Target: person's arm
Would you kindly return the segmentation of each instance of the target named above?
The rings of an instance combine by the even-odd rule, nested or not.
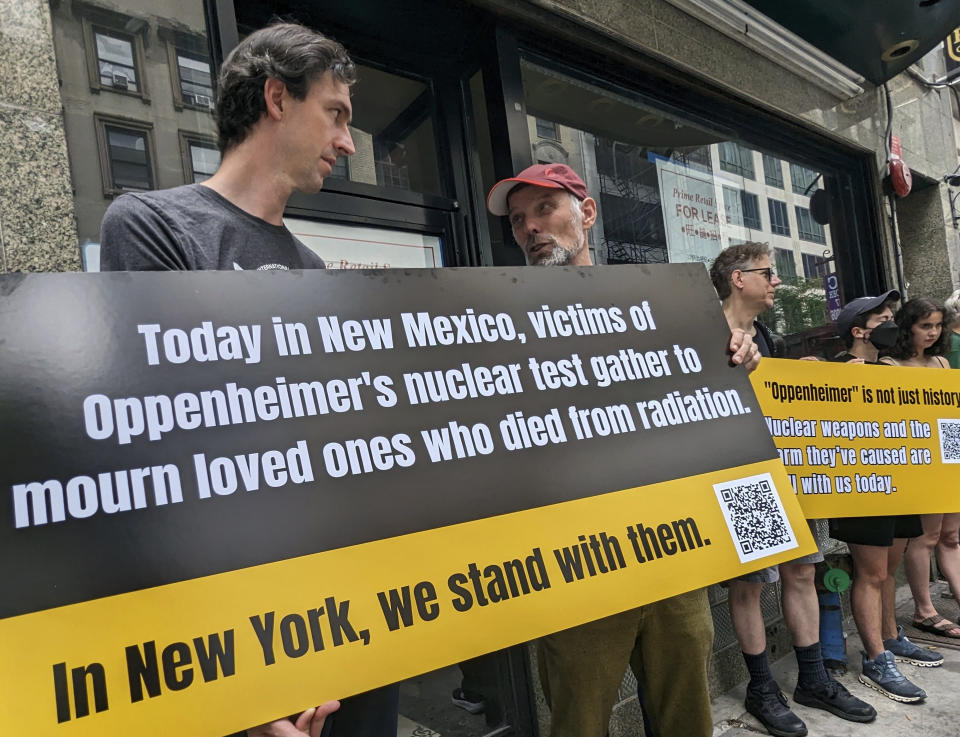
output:
[[[749,373],[753,371],[759,364],[761,355],[751,336],[747,334],[744,330],[737,328],[732,330],[731,337],[728,348],[729,352],[732,354],[730,360],[734,365],[743,365]]]
[[[101,223],[100,264],[101,271],[186,270],[190,268],[183,253],[179,234],[173,224],[160,212],[136,196],[123,194],[110,205]]]
[[[338,701],[330,701],[319,706],[310,708],[298,716],[295,721],[291,721],[292,717],[281,719],[246,730],[247,737],[301,737],[305,734],[311,737],[319,737],[327,717],[338,709],[340,705]]]

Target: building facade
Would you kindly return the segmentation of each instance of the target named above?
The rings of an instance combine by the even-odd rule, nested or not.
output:
[[[803,45],[778,50],[721,24],[699,4],[683,0],[439,0],[328,2],[192,0],[0,0],[0,269],[25,272],[97,269],[100,218],[116,194],[203,181],[219,164],[211,109],[217,64],[242,36],[277,16],[302,21],[343,41],[359,63],[360,80],[354,91],[356,156],[340,163],[320,194],[294,196],[286,212],[288,226],[336,268],[507,265],[523,261],[503,221],[486,213],[484,195],[494,182],[534,162],[567,163],[581,174],[600,206],[590,245],[599,264],[709,261],[726,245],[749,240],[769,241],[785,285],[769,322],[784,334],[793,353],[834,350],[827,292],[834,284],[843,300],[891,288],[941,299],[960,286],[960,252],[954,190],[943,178],[958,169],[960,126],[950,90],[942,86],[948,59],[937,49],[888,82],[886,90],[824,61],[810,65]],[[460,680],[456,667],[403,685],[402,713],[424,735],[535,734],[545,714],[529,649],[513,648],[476,664],[486,683],[487,714],[471,717],[450,709],[449,692]],[[711,590],[716,630],[715,685],[721,691],[744,676],[722,588]],[[898,137],[914,188],[906,198],[890,197],[884,183],[890,132]],[[776,592],[768,586],[763,604],[773,651],[790,651]],[[628,733],[639,720],[633,682],[627,676],[611,733]]]

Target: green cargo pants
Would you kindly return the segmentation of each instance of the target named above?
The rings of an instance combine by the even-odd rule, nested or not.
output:
[[[550,737],[605,737],[611,712],[627,666],[631,667],[643,689],[645,710],[657,737],[710,737],[712,730],[707,670],[714,637],[713,624],[705,588],[700,589],[543,637],[538,643],[540,675],[552,719]]]

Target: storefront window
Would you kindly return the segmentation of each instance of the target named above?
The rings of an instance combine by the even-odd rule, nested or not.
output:
[[[354,116],[351,130],[356,152],[350,159],[341,159],[331,178],[340,178],[360,183],[427,194],[442,195],[434,127],[434,98],[431,88],[425,82],[381,70],[365,64],[358,64],[358,80],[353,90],[352,101]]]
[[[711,262],[722,248],[748,241],[767,242],[773,250],[775,265],[783,281],[774,310],[763,317],[773,329],[788,336],[818,329],[828,321],[823,277],[833,271],[831,227],[816,221],[809,200],[823,185],[823,172],[791,159],[785,152],[767,151],[711,129],[709,125],[662,111],[653,103],[621,90],[606,88],[552,68],[538,59],[526,58],[521,64],[533,161],[567,163],[583,177],[599,206],[599,218],[590,235],[595,263]],[[546,136],[542,121],[556,121],[557,137]]]

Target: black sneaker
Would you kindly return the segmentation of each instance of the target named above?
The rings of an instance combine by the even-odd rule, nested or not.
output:
[[[745,700],[746,711],[757,718],[770,734],[776,737],[804,737],[807,733],[807,728],[803,721],[792,712],[787,705],[787,699],[775,682],[771,682],[768,686],[752,689],[748,687]]]
[[[451,700],[454,705],[459,707],[472,714],[481,714],[485,709],[485,701],[482,695],[459,688],[453,691]]]
[[[794,693],[794,700],[799,704],[815,708],[823,709],[845,720],[864,723],[873,721],[877,715],[876,710],[870,705],[854,696],[839,682],[833,679],[829,679],[804,688],[798,683]]]

